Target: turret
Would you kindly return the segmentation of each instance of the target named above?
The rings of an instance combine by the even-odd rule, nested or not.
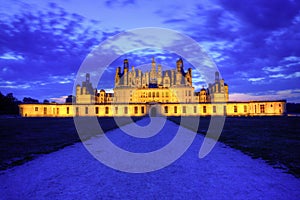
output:
[[[117,67],[115,75],[115,87],[119,85],[120,79],[121,68],[119,67]]]
[[[183,68],[183,62],[181,57],[180,59],[176,61],[176,64],[177,72],[181,72],[183,70],[182,66]]]

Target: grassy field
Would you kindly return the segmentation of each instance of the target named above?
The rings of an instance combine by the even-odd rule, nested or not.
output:
[[[224,126],[222,133],[219,140],[220,141],[233,148],[238,149],[256,159],[260,158],[264,159],[268,163],[275,167],[282,168],[287,168],[286,170],[297,177],[300,177],[300,117],[227,117]],[[200,123],[197,132],[205,135],[208,128],[210,117],[206,117],[204,118],[200,118]],[[183,126],[188,127],[192,127],[195,120],[193,117],[188,117],[184,122]],[[179,124],[182,119],[179,117],[171,117],[169,119]]]
[[[73,118],[0,118],[0,153],[0,170],[6,169],[13,166],[22,164],[27,161],[31,160],[40,154],[50,153],[51,152],[56,151],[64,147],[80,141],[80,139],[77,133],[74,123]],[[115,122],[114,118],[106,117],[102,117],[97,119],[104,132],[119,127]],[[122,117],[118,120],[122,125],[129,123],[131,118],[135,122],[141,118],[132,118]],[[83,136],[87,139],[96,134],[91,131]],[[89,118],[81,118],[84,120],[89,120]]]
[[[287,171],[295,176],[300,177],[300,117],[227,117],[225,123],[221,136],[219,140],[224,143],[233,148],[238,149],[254,158],[262,158],[275,167],[282,168],[287,167]],[[75,128],[73,118],[0,118],[0,152],[0,171],[13,166],[22,164],[27,161],[32,159],[41,154],[49,153],[55,151],[79,141],[79,137]],[[118,127],[113,118],[103,117],[98,120],[104,132]],[[202,117],[197,132],[205,135],[211,117]],[[189,128],[195,121],[193,117],[189,117],[184,120],[183,126]],[[88,130],[83,139],[87,139],[96,134],[92,130]],[[180,116],[167,118],[179,124],[181,120]],[[125,118],[119,118],[122,124],[128,124],[131,118]],[[132,118],[135,122],[141,118]],[[88,121],[88,118],[83,119]]]

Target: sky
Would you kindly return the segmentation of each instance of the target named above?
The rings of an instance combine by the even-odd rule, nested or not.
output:
[[[188,36],[197,42],[214,62],[229,87],[230,101],[285,99],[289,102],[300,102],[300,2],[292,0],[254,0],[250,1],[232,0],[194,1],[190,0],[182,1],[176,0],[170,1],[162,0],[158,1],[136,0],[92,1],[68,0],[46,1],[31,0],[25,1],[16,0],[12,1],[1,2],[0,11],[0,90],[2,94],[12,93],[20,100],[27,96],[42,101],[46,99],[51,101],[62,102],[66,96],[72,94],[75,77],[82,63],[92,50],[104,41],[125,31],[138,28],[150,27],[167,28]],[[122,64],[122,59],[128,58],[130,65],[143,66],[151,63],[151,57],[155,57],[157,62],[162,64],[164,68],[174,68],[177,57],[169,52],[147,49],[139,49],[134,52],[127,53],[118,59],[109,66],[97,88],[110,91],[114,86],[114,69]],[[196,91],[207,85],[198,78],[202,75],[194,72],[193,76]]]

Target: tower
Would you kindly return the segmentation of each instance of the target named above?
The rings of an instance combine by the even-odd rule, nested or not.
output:
[[[150,83],[152,84],[156,84],[157,82],[157,78],[156,63],[154,58],[153,56],[151,65],[150,78]]]

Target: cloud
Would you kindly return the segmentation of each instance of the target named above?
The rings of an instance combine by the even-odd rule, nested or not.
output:
[[[14,54],[13,52],[8,52],[4,53],[4,54],[0,56],[0,59],[11,60],[22,60],[25,58],[23,56]]]
[[[260,100],[280,100],[285,99],[291,102],[296,102],[300,103],[300,90],[299,88],[297,89],[292,89],[280,90],[276,91],[274,90],[266,91],[263,93],[233,93],[229,95],[229,100],[232,101],[241,101]]]
[[[248,81],[254,82],[261,81],[265,79],[264,77],[258,77],[256,78],[248,78]]]
[[[59,97],[54,97],[50,98],[50,100],[55,102],[58,103],[65,103],[65,101],[68,96],[61,96]]]

